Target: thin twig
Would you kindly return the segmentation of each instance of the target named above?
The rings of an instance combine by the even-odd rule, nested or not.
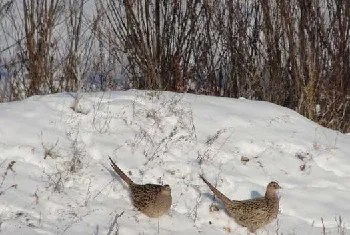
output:
[[[114,227],[116,227],[116,231],[115,235],[118,235],[119,232],[118,219],[119,218],[124,214],[124,211],[122,211],[119,215],[118,212],[115,216],[115,217],[112,223],[109,228],[107,235],[111,235],[111,234],[113,231]]]

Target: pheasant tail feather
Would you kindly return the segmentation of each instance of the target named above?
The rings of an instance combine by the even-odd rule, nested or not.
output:
[[[109,158],[109,159],[111,163],[111,165],[114,170],[122,179],[124,181],[130,186],[131,185],[135,183],[120,169],[110,157]]]
[[[226,204],[230,204],[231,202],[231,200],[226,196],[219,191],[210,183],[201,175],[200,176],[200,177],[208,186],[213,193],[221,200]]]

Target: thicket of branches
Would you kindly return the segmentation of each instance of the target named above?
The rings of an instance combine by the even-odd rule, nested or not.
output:
[[[152,89],[246,98],[269,101],[295,110],[303,115],[328,127],[345,132],[350,132],[350,2],[343,0],[208,0],[204,1],[192,0],[185,1],[179,0],[97,0],[93,1],[95,11],[90,15],[83,14],[86,1],[53,1],[37,1],[23,0],[21,6],[13,9],[28,9],[19,14],[24,18],[24,30],[11,19],[15,13],[2,17],[2,30],[11,27],[17,29],[14,47],[6,52],[1,44],[0,59],[1,64],[6,65],[12,82],[5,89],[12,89],[10,98],[0,91],[1,100],[12,100],[32,95],[64,91],[116,89],[117,77],[125,79],[123,86],[141,89]],[[12,56],[10,61],[8,54]]]

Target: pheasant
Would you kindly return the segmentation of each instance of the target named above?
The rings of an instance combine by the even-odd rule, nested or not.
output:
[[[263,227],[272,222],[276,218],[279,211],[279,197],[277,194],[278,190],[281,188],[277,182],[271,181],[267,186],[266,192],[264,197],[240,201],[236,200],[231,200],[226,196],[218,190],[211,184],[200,174],[200,177],[208,186],[213,193],[223,202],[228,213],[236,222],[238,224],[242,226],[247,228],[250,232],[255,233],[259,229]]]
[[[117,166],[113,160],[109,157],[111,165],[114,170],[129,187],[131,192],[131,196],[134,206],[141,212],[147,216],[153,218],[157,218],[167,213],[171,206],[172,202],[171,189],[169,185],[147,184],[136,184]]]

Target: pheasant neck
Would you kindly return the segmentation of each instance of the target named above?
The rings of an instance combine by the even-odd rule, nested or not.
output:
[[[270,200],[279,201],[279,196],[278,196],[276,191],[270,192],[272,191],[267,191],[265,194],[265,198],[269,199]]]

